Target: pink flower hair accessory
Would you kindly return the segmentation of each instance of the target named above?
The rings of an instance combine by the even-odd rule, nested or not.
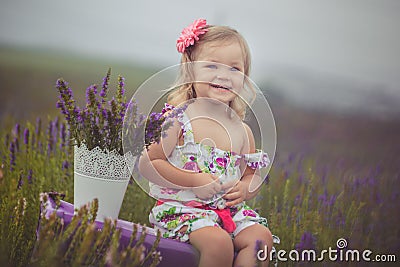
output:
[[[199,36],[206,33],[209,30],[206,28],[207,24],[207,23],[205,19],[198,19],[188,26],[188,27],[184,28],[181,34],[177,40],[176,46],[179,53],[184,53],[185,49],[190,46],[194,44],[195,42],[199,40]]]

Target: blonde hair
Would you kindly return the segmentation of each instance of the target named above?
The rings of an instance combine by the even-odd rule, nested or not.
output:
[[[251,59],[249,47],[248,47],[247,43],[241,34],[234,29],[227,26],[223,26],[207,25],[208,32],[200,36],[198,41],[196,41],[194,45],[187,47],[182,55],[181,60],[180,73],[176,83],[171,92],[168,96],[167,100],[169,104],[176,106],[196,97],[196,95],[193,84],[194,80],[192,66],[190,63],[196,61],[197,56],[203,45],[212,42],[231,41],[237,41],[241,47],[244,57],[244,86],[243,91],[240,96],[238,94],[235,98],[229,105],[243,121],[244,120],[247,105],[250,105],[254,100],[256,96],[256,92],[248,77],[250,72]]]

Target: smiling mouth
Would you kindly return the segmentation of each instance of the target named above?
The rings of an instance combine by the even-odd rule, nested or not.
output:
[[[217,89],[224,89],[229,91],[230,90],[232,89],[228,87],[225,87],[227,86],[211,83],[210,82],[210,86]]]

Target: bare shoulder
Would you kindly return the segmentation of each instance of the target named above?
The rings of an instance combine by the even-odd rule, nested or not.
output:
[[[247,136],[246,138],[251,139],[254,141],[254,136],[252,131],[250,127],[247,123],[243,122],[242,123],[242,124],[245,130],[245,132]]]
[[[243,122],[242,123],[244,130],[245,128],[244,144],[242,148],[242,153],[250,153],[255,151],[255,142],[253,133],[251,129],[247,123]]]

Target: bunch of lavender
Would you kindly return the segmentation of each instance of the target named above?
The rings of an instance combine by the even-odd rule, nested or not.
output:
[[[41,193],[40,196],[42,206],[39,223],[37,231],[38,237],[34,250],[30,259],[29,266],[115,266],[155,266],[160,263],[161,259],[160,253],[157,249],[162,234],[158,231],[155,241],[150,249],[146,249],[144,242],[146,238],[146,232],[145,227],[134,223],[132,233],[128,244],[122,243],[120,241],[122,229],[116,227],[118,223],[109,219],[105,219],[104,224],[99,232],[100,227],[95,220],[98,208],[98,200],[94,199],[88,206],[85,205],[80,208],[69,224],[64,224],[64,220],[60,218],[54,213],[46,215],[46,210],[47,200],[51,197],[59,197],[45,193]],[[139,230],[140,226],[142,230],[140,234]],[[59,202],[58,198],[53,201]]]
[[[96,84],[89,86],[86,91],[86,107],[83,109],[78,107],[74,99],[72,90],[68,87],[68,83],[62,79],[58,79],[56,86],[60,94],[57,106],[65,117],[69,128],[72,145],[79,146],[84,143],[89,150],[98,147],[104,151],[116,151],[123,156],[122,133],[123,124],[127,109],[129,112],[129,132],[133,137],[130,147],[134,156],[138,155],[153,142],[160,142],[162,126],[166,118],[157,114],[159,113],[153,113],[148,116],[138,114],[136,103],[132,101],[128,103],[126,101],[124,86],[124,78],[119,74],[116,94],[109,102],[107,99],[111,70],[110,68],[103,80],[100,93]]]

